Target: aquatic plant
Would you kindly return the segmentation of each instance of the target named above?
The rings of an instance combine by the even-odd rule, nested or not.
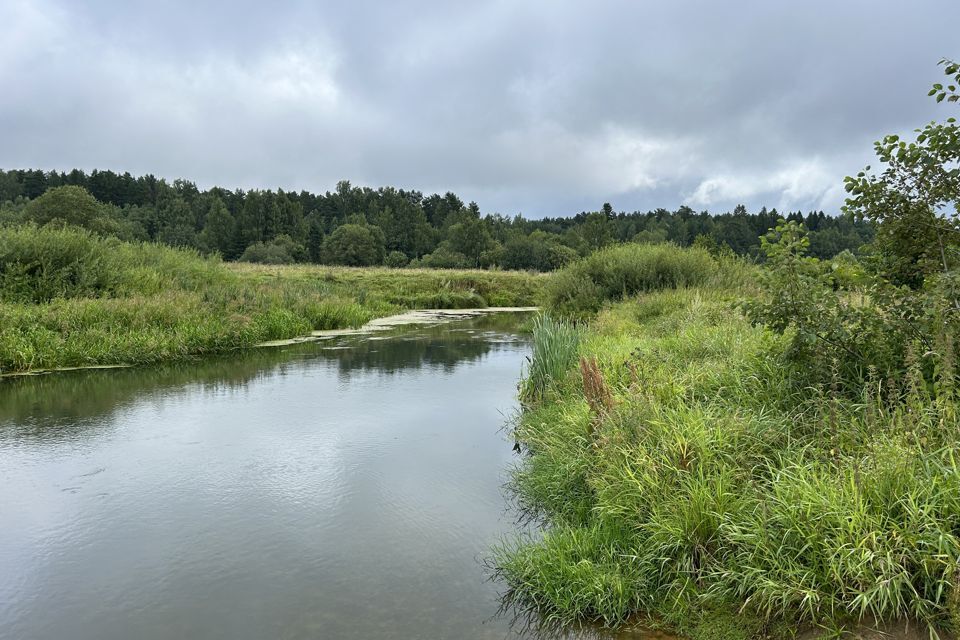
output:
[[[581,331],[570,322],[563,320],[556,320],[548,314],[541,314],[533,321],[533,340],[532,353],[526,374],[520,384],[520,398],[525,402],[532,402],[540,399],[550,386],[563,378],[577,360]]]

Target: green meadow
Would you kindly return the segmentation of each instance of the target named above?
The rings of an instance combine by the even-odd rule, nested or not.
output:
[[[540,276],[528,273],[469,270],[431,270],[305,266],[264,266],[228,263],[187,250],[98,236],[77,227],[25,226],[0,229],[0,372],[8,373],[50,368],[148,363],[248,347],[264,341],[295,337],[317,330],[359,327],[371,319],[410,309],[531,305]]]

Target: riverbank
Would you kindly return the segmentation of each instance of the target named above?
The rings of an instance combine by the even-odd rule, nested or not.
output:
[[[490,314],[509,313],[534,313],[539,307],[486,307],[471,309],[432,309],[408,311],[393,315],[376,318],[357,328],[333,329],[316,330],[307,335],[284,339],[271,340],[249,346],[253,348],[266,348],[286,346],[326,340],[344,336],[365,335],[386,331],[409,325],[435,325],[455,321],[468,319]],[[4,372],[0,373],[0,379],[12,377],[30,376],[69,371],[125,368],[134,365],[128,364],[96,364],[92,365],[67,366],[44,369],[32,369],[24,371]]]
[[[566,364],[538,387],[527,386],[526,406],[514,429],[524,453],[510,486],[523,513],[547,524],[542,536],[508,541],[495,552],[496,571],[510,589],[508,600],[517,609],[560,624],[588,618],[614,628],[643,620],[696,640],[790,637],[805,628],[815,635],[862,629],[865,618],[886,621],[913,619],[907,629],[935,627],[946,638],[958,624],[958,570],[960,519],[960,429],[954,404],[924,401],[924,390],[905,389],[901,403],[885,402],[876,388],[855,399],[823,387],[792,392],[782,357],[790,339],[752,325],[737,308],[747,294],[735,287],[699,286],[644,293],[601,310],[581,332],[553,320],[536,329],[534,351]]]
[[[219,352],[307,335],[319,330],[358,328],[375,319],[414,309],[531,306],[544,276],[523,272],[497,272],[474,270],[408,270],[307,266],[263,266],[227,264],[185,250],[99,238],[78,229],[35,229],[30,227],[8,231],[3,239],[4,268],[0,274],[0,374],[57,368],[143,364]]]

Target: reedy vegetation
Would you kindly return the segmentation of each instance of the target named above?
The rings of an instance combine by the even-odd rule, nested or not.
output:
[[[680,252],[673,245],[625,244],[600,250],[558,272],[546,285],[544,300],[547,307],[568,317],[583,318],[596,313],[605,302],[624,298],[642,292],[675,287],[696,285],[706,280],[715,261],[705,249],[695,248]]]
[[[582,332],[571,323],[561,320],[557,321],[547,314],[540,314],[533,320],[532,330],[536,338],[533,343],[533,351],[529,361],[530,366],[522,380],[520,388],[520,398],[526,402],[534,402],[540,399],[553,381],[562,378],[576,361]]]
[[[315,267],[260,267],[223,264],[219,259],[202,257],[194,250],[181,250],[148,243],[133,243],[102,237],[78,227],[28,226],[0,228],[0,373],[55,367],[146,363],[249,346],[268,340],[295,337],[316,330],[359,326],[373,318],[412,308],[510,306],[531,304],[538,276],[521,272],[433,271]]]
[[[960,477],[956,402],[949,396],[930,397],[921,386],[897,392],[896,402],[879,378],[855,399],[823,386],[790,396],[790,371],[781,358],[789,340],[752,325],[733,308],[737,292],[712,287],[650,293],[602,311],[587,331],[578,353],[596,356],[615,407],[606,413],[591,409],[579,371],[573,366],[547,386],[541,401],[524,411],[515,435],[529,453],[516,471],[512,485],[522,508],[550,522],[542,537],[509,542],[497,551],[496,562],[517,606],[533,608],[551,620],[597,619],[614,626],[639,613],[689,632],[719,613],[744,613],[738,624],[746,629],[784,621],[839,626],[869,616],[884,620],[912,618],[945,628],[953,622],[960,546]]]

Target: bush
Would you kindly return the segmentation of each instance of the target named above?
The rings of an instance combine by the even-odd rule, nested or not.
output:
[[[0,229],[0,300],[11,302],[46,302],[56,298],[67,298],[88,296],[97,297],[108,293],[119,284],[120,278],[116,264],[115,243],[103,240],[82,229],[27,226]]]
[[[503,266],[503,262],[504,250],[503,246],[498,243],[494,242],[489,249],[483,251],[480,255],[478,261],[478,266],[483,269],[492,269]]]
[[[257,242],[248,246],[239,259],[241,261],[266,264],[290,264],[306,261],[307,255],[306,250],[303,245],[296,242],[289,235],[281,234],[268,243]]]
[[[419,260],[419,265],[425,268],[446,269],[461,269],[475,267],[467,257],[463,254],[452,250],[443,243],[433,253],[425,255]]]
[[[7,218],[7,223],[34,223],[38,225],[67,226],[82,227],[102,236],[114,236],[127,241],[141,240],[146,238],[146,232],[140,224],[127,218],[124,212],[117,207],[99,202],[83,188],[78,186],[64,186],[51,189],[35,199],[22,206],[22,211],[17,215]],[[4,216],[0,213],[0,225],[4,222]]]
[[[43,225],[55,220],[60,220],[67,224],[89,228],[92,223],[103,215],[102,206],[87,190],[79,186],[64,186],[51,189],[28,203],[24,211],[25,220]]]
[[[597,312],[605,302],[618,300],[642,292],[697,285],[707,281],[719,266],[706,250],[695,248],[682,249],[672,245],[652,245],[626,244],[603,249],[562,269],[548,283],[545,289],[545,306],[549,310],[573,317],[583,317]]]
[[[58,298],[107,297],[140,294],[154,295],[171,289],[195,290],[211,284],[224,282],[229,276],[217,259],[203,259],[195,250],[180,250],[153,244],[124,243],[114,238],[104,238],[77,227],[67,227],[26,225],[0,229],[0,301],[42,304]]]
[[[381,264],[385,256],[385,240],[383,232],[379,227],[357,224],[344,224],[336,229],[324,240],[321,252],[324,263],[351,266],[368,266]]]
[[[924,290],[914,291],[905,286],[894,286],[886,278],[863,269],[849,256],[838,255],[833,261],[825,262],[807,255],[810,243],[803,227],[796,223],[783,221],[762,239],[762,248],[769,261],[760,276],[762,295],[744,302],[743,306],[752,321],[789,337],[782,355],[799,388],[827,385],[858,394],[868,378],[901,380],[912,362],[926,384],[944,383],[944,375],[953,376],[952,371],[935,375],[942,361],[952,362],[956,355],[952,337],[958,329],[948,280],[931,278]]]
[[[552,271],[576,260],[580,256],[575,250],[558,242],[560,237],[540,231],[536,231],[528,236],[520,236],[512,238],[505,243],[500,264],[504,269],[530,269],[540,271]]]
[[[391,251],[386,257],[384,262],[385,266],[392,268],[402,268],[407,266],[410,262],[409,258],[403,252],[397,251]]]

